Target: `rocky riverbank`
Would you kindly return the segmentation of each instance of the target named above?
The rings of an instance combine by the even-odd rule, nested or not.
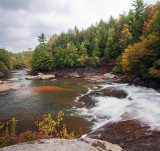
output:
[[[160,91],[160,79],[155,79],[157,80],[153,79],[147,79],[137,78],[133,76],[125,75],[123,75],[119,77],[119,81],[122,83],[127,83],[136,85],[143,86],[155,89],[159,89]]]
[[[99,83],[103,83],[108,82],[108,83],[112,82],[121,83],[126,83],[143,86],[156,89],[160,89],[160,80],[148,79],[137,78],[131,75],[120,75],[118,76],[113,74],[113,69],[115,65],[116,64],[108,64],[98,67],[90,67],[92,66],[77,68],[70,68],[60,69],[56,69],[52,72],[48,73],[45,73],[43,74],[47,76],[43,78],[42,77],[38,75],[39,76],[30,76],[26,78],[28,79],[53,79],[54,81],[54,77],[51,76],[54,76],[57,78],[59,77],[74,78],[81,78],[91,82]],[[48,78],[49,74],[51,77],[52,78]]]
[[[29,150],[36,151],[123,151],[123,150],[120,146],[103,141],[95,139],[87,138],[83,138],[79,139],[70,140],[60,139],[48,139],[40,140],[32,142],[29,142],[17,145],[14,145],[0,149],[0,151],[31,151]]]
[[[0,95],[3,95],[11,91],[19,89],[24,86],[23,85],[23,84],[12,82],[4,81],[0,81]]]

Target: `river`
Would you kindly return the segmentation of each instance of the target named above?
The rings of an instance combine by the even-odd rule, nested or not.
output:
[[[11,81],[19,82],[25,85],[20,90],[13,91],[6,95],[0,96],[0,121],[6,121],[15,116],[18,121],[17,128],[19,133],[29,130],[36,131],[35,121],[41,120],[43,114],[51,113],[53,117],[61,110],[65,113],[64,122],[66,124],[69,131],[75,131],[75,134],[77,137],[90,132],[91,130],[110,122],[116,122],[122,120],[135,119],[142,123],[142,124],[149,125],[152,129],[156,129],[160,130],[160,93],[153,89],[137,86],[125,84],[119,84],[113,83],[107,84],[97,84],[93,83],[80,79],[58,78],[57,81],[52,82],[48,80],[26,80],[25,71],[20,71],[9,76],[6,80]],[[47,89],[53,87],[57,87],[64,88],[66,91],[55,91],[49,90]],[[90,105],[78,105],[79,100],[82,100],[81,104],[85,104],[84,101],[88,101],[91,102]],[[42,87],[41,91],[34,91],[38,89]]]

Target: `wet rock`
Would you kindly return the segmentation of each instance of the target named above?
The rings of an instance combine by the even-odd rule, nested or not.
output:
[[[35,79],[44,80],[54,79],[55,77],[56,76],[52,74],[48,74],[38,73],[38,75],[36,76],[30,76],[26,77],[27,80],[31,80]]]
[[[32,91],[36,93],[46,93],[57,92],[61,92],[69,90],[65,88],[56,87],[52,86],[41,86],[39,87],[32,87],[31,90]]]
[[[109,88],[111,89],[108,88],[107,89],[103,89],[99,91],[101,92],[103,96],[109,96],[118,98],[123,99],[121,98],[126,98],[127,97],[127,93],[125,92],[126,91],[113,89]]]
[[[57,79],[52,79],[49,81],[53,82],[58,80]]]
[[[93,91],[95,92],[92,92],[79,98],[78,101],[79,103],[77,107],[83,107],[90,108],[94,107],[97,102],[97,101],[92,98],[94,97],[103,95],[97,91]]]
[[[77,107],[86,107],[86,108],[90,108],[93,107],[95,105],[95,101],[93,100],[91,95],[88,94],[81,97],[78,99],[78,103],[76,104]],[[74,105],[75,105],[75,104]]]
[[[23,84],[13,82],[1,81],[0,88],[0,95],[5,93],[6,92],[19,89],[20,88],[24,86]]]
[[[62,139],[45,139],[37,141],[25,143],[17,145],[14,145],[0,149],[2,151],[30,151],[28,150],[37,151],[122,151],[122,148],[119,146],[114,144],[108,143],[109,142],[99,140],[87,138],[83,138],[81,139],[68,140]]]
[[[119,121],[121,122],[107,124],[92,132],[88,135],[88,137],[98,139],[105,140],[111,143],[117,144],[121,146],[125,151],[159,151],[160,149],[160,143],[159,145],[160,139],[160,132],[158,131],[151,131],[148,126],[143,126],[137,121],[130,120],[126,121]]]
[[[121,99],[122,99],[127,97],[127,93],[126,92],[122,90],[118,90],[110,88],[106,88],[108,89],[104,89],[97,91],[90,92],[90,93],[83,96],[78,99],[78,103],[76,104],[74,104],[74,106],[81,107],[91,108],[94,107],[97,102],[94,98],[95,97],[105,96],[114,97]]]
[[[27,76],[29,77],[24,78],[28,80],[39,79],[39,77],[37,76]]]
[[[135,76],[129,75],[123,75],[119,77],[119,82],[122,83],[127,83],[136,85],[141,86],[143,86],[156,89],[160,89],[160,79],[148,79],[136,78]]]
[[[72,100],[70,99],[63,99],[61,100],[56,100],[56,103],[59,104],[67,104],[67,105],[72,103]]]

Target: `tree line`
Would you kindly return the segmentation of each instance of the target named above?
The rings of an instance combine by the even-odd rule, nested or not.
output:
[[[97,66],[108,63],[113,62],[117,64],[114,69],[114,73],[121,74],[121,73],[134,75],[138,77],[145,78],[160,78],[160,11],[160,2],[158,2],[154,5],[147,5],[141,0],[133,0],[132,3],[133,9],[130,9],[128,13],[124,13],[119,15],[117,19],[111,16],[108,21],[101,20],[97,23],[84,30],[85,29],[80,30],[76,27],[73,29],[69,29],[66,33],[62,32],[61,34],[57,35],[55,34],[47,41],[43,33],[38,37],[39,45],[37,45],[35,49],[32,57],[30,56],[25,62],[30,68],[32,65],[32,71],[30,72],[34,74],[40,71],[41,72],[52,71],[56,68],[78,67],[93,66]],[[4,65],[9,68],[8,62]],[[4,63],[1,59],[0,57],[0,61]],[[12,58],[12,64],[14,61]]]
[[[2,48],[0,48],[0,71],[18,70],[20,70],[26,68],[31,68],[31,63],[33,52],[34,51],[25,51],[18,53],[12,53]]]
[[[136,0],[131,3],[134,8],[127,13],[120,14],[118,20],[111,16],[107,22],[100,20],[100,22],[95,25],[91,25],[88,29],[80,31],[76,26],[74,29],[70,29],[65,33],[63,32],[59,35],[53,35],[47,42],[44,34],[43,33],[38,37],[39,45],[35,49],[33,57],[32,69],[33,73],[39,71],[51,71],[56,68],[77,67],[82,67],[90,65],[93,66],[98,66],[104,63],[115,62],[116,59],[117,64],[113,71],[116,73],[120,73],[133,74],[140,77],[147,78],[160,77],[160,70],[159,72],[160,64],[159,56],[160,50],[160,40],[159,36],[160,28],[160,24],[159,20],[160,16],[160,3],[158,2],[154,5],[147,5],[141,0]]]

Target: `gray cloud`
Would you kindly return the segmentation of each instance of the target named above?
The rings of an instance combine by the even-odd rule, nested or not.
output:
[[[32,2],[31,4],[32,0],[1,0],[0,3],[0,8],[4,9],[8,9],[11,10],[9,9],[14,10],[23,9],[27,9],[31,6]]]
[[[9,51],[16,52],[22,51],[27,49],[31,47],[34,49],[37,44],[38,44],[37,37],[43,32],[46,36],[48,38],[55,33],[58,34],[63,31],[65,32],[70,28],[76,26],[81,29],[82,28],[86,28],[100,19],[107,20],[112,14],[115,18],[119,16],[119,14],[129,10],[131,6],[130,4],[132,0],[124,0],[120,1],[114,0],[110,1],[104,0],[83,0],[79,1],[73,0],[0,0],[0,47],[6,47]],[[155,0],[145,0],[145,2],[154,3],[157,1]]]

